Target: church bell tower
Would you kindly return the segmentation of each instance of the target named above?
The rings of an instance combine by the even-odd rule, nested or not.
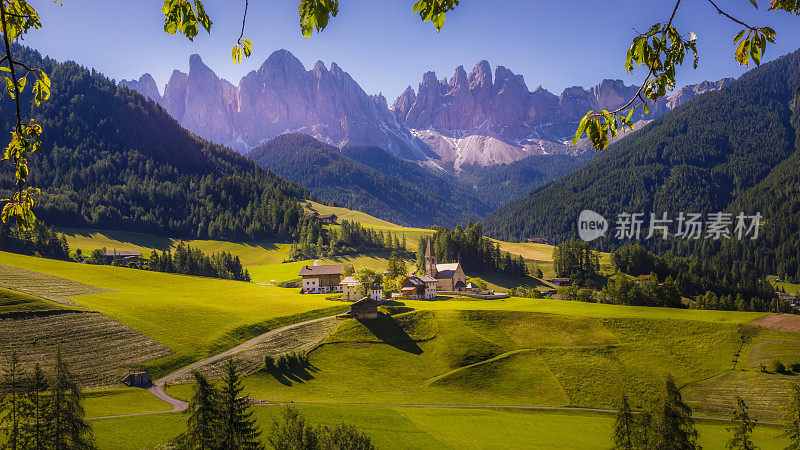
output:
[[[436,259],[433,251],[431,238],[428,236],[425,257],[425,274],[431,277],[435,278],[437,273],[436,264]]]

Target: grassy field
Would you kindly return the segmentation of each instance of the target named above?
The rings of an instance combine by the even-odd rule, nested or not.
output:
[[[237,255],[245,266],[275,264],[282,262],[288,258],[289,244],[265,242],[246,243],[206,240],[181,240],[162,237],[149,234],[117,231],[69,228],[59,228],[58,231],[64,234],[72,252],[80,248],[85,255],[89,255],[93,249],[105,248],[111,250],[139,251],[145,258],[154,250],[162,251],[176,247],[180,241],[208,253],[219,253],[224,251]]]
[[[306,211],[315,211],[320,214],[336,214],[339,220],[344,220],[360,222],[365,225],[370,225],[386,227],[397,227],[399,226],[392,223],[375,217],[363,212],[352,210],[342,207],[337,207],[327,206],[310,200],[305,202],[306,206]]]
[[[13,313],[25,313],[62,310],[71,309],[70,307],[40,298],[35,296],[4,288],[0,288],[0,317]]]
[[[45,274],[53,274],[88,285],[114,291],[70,298],[82,306],[100,312],[121,323],[170,348],[175,354],[148,365],[157,376],[167,370],[178,368],[225,346],[230,347],[251,337],[250,332],[268,331],[258,325],[272,319],[303,314],[314,316],[313,310],[323,310],[334,305],[322,296],[302,295],[295,290],[226,280],[168,274],[116,267],[87,265],[5,253],[0,253],[0,264],[11,265]],[[329,314],[327,309],[319,313]]]
[[[315,425],[332,425],[343,422],[354,425],[368,434],[377,448],[407,449],[470,448],[524,448],[605,449],[610,447],[613,416],[600,413],[486,409],[423,408],[390,406],[322,405],[299,405],[295,407]],[[100,449],[134,450],[159,446],[181,432],[185,426],[185,416],[173,413],[92,421],[94,432]],[[729,437],[727,423],[714,421],[700,421],[697,425],[700,437],[698,442],[705,448],[723,448]],[[763,450],[780,449],[788,444],[779,436],[781,429],[768,426],[756,426],[752,440]],[[265,443],[273,418],[281,414],[281,407],[269,406],[257,406],[254,416],[261,428]]]
[[[466,404],[613,407],[621,393],[627,393],[638,408],[659,390],[667,373],[673,375],[681,386],[699,385],[707,380],[732,372],[743,342],[743,325],[762,314],[615,306],[550,300],[513,299],[496,301],[409,301],[397,306],[414,307],[416,311],[366,322],[348,321],[310,354],[312,369],[289,381],[259,371],[246,379],[247,392],[254,398],[271,401],[385,403]],[[779,375],[766,374],[753,380],[752,388],[765,387],[761,403],[751,409],[760,419],[773,419],[785,398],[786,385]],[[726,413],[732,404],[734,391],[704,389],[707,394],[690,396],[692,404],[699,412]],[[184,399],[190,395],[190,385],[170,386],[170,393]],[[353,390],[354,385],[375,386],[371,389]]]

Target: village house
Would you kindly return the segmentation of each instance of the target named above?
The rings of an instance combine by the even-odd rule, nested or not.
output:
[[[428,237],[425,259],[425,275],[436,280],[436,290],[440,291],[457,292],[466,292],[466,277],[460,263],[455,263],[437,264],[433,251],[430,237]]]
[[[365,319],[376,319],[378,316],[378,301],[369,297],[363,297],[362,299],[355,302],[351,305],[351,309],[347,312],[355,318],[360,320]]]
[[[570,278],[566,277],[558,277],[560,278],[555,278],[547,279],[546,281],[556,286],[566,286],[570,284],[571,280]]]
[[[341,287],[341,291],[343,295],[343,299],[349,301],[355,301],[358,299],[363,297],[362,283],[353,276],[346,277],[339,283]],[[383,300],[384,292],[382,286],[375,286],[369,290],[368,297],[373,299],[379,302]]]
[[[429,276],[426,275],[421,277],[417,276],[409,276],[404,279],[401,285],[401,292],[402,296],[411,299],[431,299],[437,297],[436,286],[437,288],[437,280]]]
[[[327,224],[336,224],[338,220],[338,216],[334,213],[328,214],[320,214],[315,211],[308,211],[303,214],[308,217],[313,217],[322,223]]]
[[[126,263],[134,262],[137,263],[141,262],[141,256],[140,252],[134,251],[126,251],[108,250],[103,251],[103,255],[107,263],[109,264],[116,260],[120,260]]]
[[[547,240],[543,238],[539,238],[533,237],[535,238],[526,238],[523,243],[529,243],[544,244],[548,244]]]
[[[342,286],[340,285],[343,269],[343,265],[329,265],[311,266],[305,265],[300,271],[298,276],[302,277],[302,282],[301,287],[303,293],[309,293],[313,294],[324,293],[333,293],[342,292]]]

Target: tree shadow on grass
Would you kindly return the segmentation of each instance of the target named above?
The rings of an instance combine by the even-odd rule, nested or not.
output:
[[[275,370],[266,372],[273,376],[275,380],[284,385],[289,387],[296,383],[304,383],[314,379],[313,373],[319,371],[319,369],[312,365],[307,366],[309,367],[291,369],[286,371]]]
[[[363,325],[376,337],[384,343],[392,346],[400,350],[417,355],[423,354],[423,350],[419,346],[408,334],[393,317],[379,312],[377,319],[358,320]]]

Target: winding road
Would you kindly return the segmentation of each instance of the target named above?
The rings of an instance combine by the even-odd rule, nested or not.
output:
[[[164,401],[173,406],[172,411],[161,411],[164,412],[180,412],[188,409],[188,403],[170,396],[164,390],[164,385],[169,382],[194,370],[236,353],[255,344],[268,337],[301,326],[329,319],[336,316],[328,316],[294,324],[266,332],[256,337],[226,351],[203,360],[194,363],[170,374],[156,381],[149,391],[156,397]]]

